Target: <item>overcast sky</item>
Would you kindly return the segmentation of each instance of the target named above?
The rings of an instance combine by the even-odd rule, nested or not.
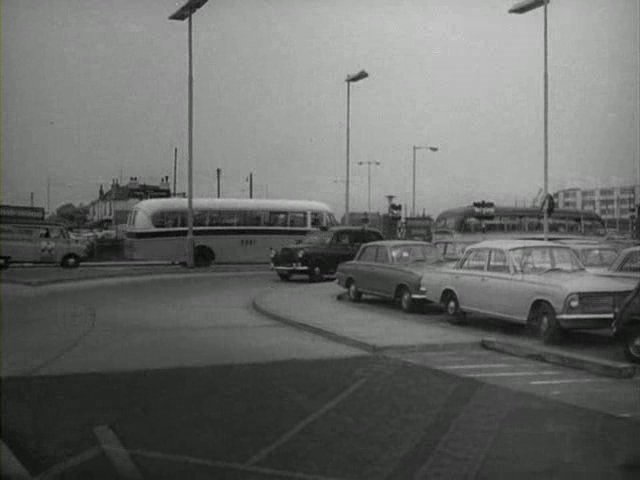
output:
[[[367,208],[367,168],[356,162],[376,161],[382,164],[371,169],[373,209],[384,210],[386,194],[395,194],[402,203],[411,204],[412,145],[437,145],[439,152],[417,151],[417,208],[431,214],[482,199],[511,204],[531,199],[543,184],[543,9],[519,16],[506,13],[516,0],[211,0],[194,17],[195,126],[194,135],[195,196],[215,196],[215,171],[221,167],[223,197],[248,196],[247,174],[253,171],[255,197],[310,199],[328,202],[339,215],[344,209],[346,154],[346,75],[365,68],[371,76],[351,87],[351,211]],[[136,176],[142,181],[157,183],[162,175],[172,175],[174,145],[179,149],[178,186],[185,190],[187,139],[187,23],[167,20],[183,1],[163,0],[2,0],[2,202],[28,205],[32,190],[38,205],[46,205],[47,175],[51,180],[51,207],[66,201],[87,203],[96,198],[100,182],[108,186],[112,178]],[[552,0],[549,9],[550,141],[550,189],[635,182],[640,158],[640,0]]]

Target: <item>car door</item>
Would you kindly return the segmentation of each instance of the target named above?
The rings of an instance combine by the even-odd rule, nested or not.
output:
[[[501,249],[493,248],[489,253],[487,268],[482,280],[482,289],[490,293],[479,300],[483,303],[477,307],[485,312],[498,316],[510,316],[513,312],[513,304],[512,295],[514,279],[507,252]]]
[[[374,283],[372,277],[376,259],[378,247],[374,245],[364,246],[355,261],[349,264],[352,275],[359,289],[368,291],[372,291]]]
[[[388,247],[382,245],[378,247],[375,265],[372,272],[372,276],[373,288],[376,293],[382,296],[390,296],[389,287],[394,269]]]
[[[489,249],[485,248],[480,248],[469,251],[465,256],[459,267],[453,272],[453,282],[456,287],[459,303],[462,308],[478,309],[482,306],[484,298],[489,293],[486,287],[486,282],[483,280],[489,255]]]

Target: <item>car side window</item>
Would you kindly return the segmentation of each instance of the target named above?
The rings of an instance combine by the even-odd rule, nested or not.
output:
[[[344,231],[342,232],[338,232],[334,238],[334,242],[338,245],[349,245],[350,243],[349,233],[348,231]]]
[[[359,256],[358,261],[363,262],[375,262],[376,256],[376,250],[379,249],[375,246],[367,246],[369,247],[364,247],[362,251]]]
[[[493,249],[491,252],[488,266],[487,270],[491,272],[505,273],[509,273],[509,267],[506,256],[505,252],[501,250]]]
[[[622,263],[619,270],[623,272],[640,272],[640,251],[635,251],[630,253],[629,253]]]
[[[377,250],[376,263],[379,263],[386,264],[390,263],[388,252],[386,247],[378,247]]]
[[[464,260],[460,266],[460,269],[466,270],[479,271],[484,271],[487,260],[488,254],[488,250],[484,249],[479,249],[477,250],[473,250]]]

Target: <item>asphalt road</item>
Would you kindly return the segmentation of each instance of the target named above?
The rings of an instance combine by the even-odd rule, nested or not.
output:
[[[277,281],[272,273],[222,273],[184,277],[173,275],[160,279],[113,280],[54,287],[39,291],[6,289],[2,301],[2,439],[31,474],[40,478],[342,478],[636,478],[640,473],[640,423],[529,392],[451,367],[468,365],[473,350],[405,352],[394,349],[373,356],[358,349],[262,316],[252,309],[252,297],[277,293],[283,303],[306,302],[333,288],[330,284],[289,284]],[[363,312],[381,332],[402,329],[402,325],[428,327],[423,316],[410,316],[374,302],[356,306],[335,301],[324,313],[328,320],[347,323]],[[477,361],[489,370],[500,361]]]

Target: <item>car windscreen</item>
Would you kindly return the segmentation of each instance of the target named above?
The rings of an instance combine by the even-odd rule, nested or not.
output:
[[[317,232],[312,232],[308,234],[303,238],[302,243],[310,245],[327,245],[330,241],[332,237],[332,233],[327,231],[319,231]]]
[[[583,270],[584,268],[572,250],[567,247],[543,246],[516,248],[510,251],[517,270],[523,273],[544,273],[550,271],[574,271]]]
[[[428,245],[403,245],[399,246],[391,247],[391,255],[394,263],[401,264],[407,264],[415,262],[437,263],[437,262],[442,261],[442,256],[436,247]]]

